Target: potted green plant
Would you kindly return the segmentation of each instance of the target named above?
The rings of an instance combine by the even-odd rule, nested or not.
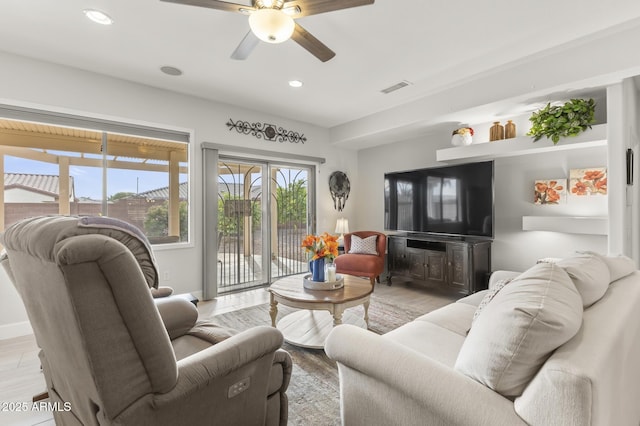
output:
[[[595,103],[594,99],[573,99],[560,106],[553,106],[549,103],[543,108],[533,113],[529,120],[533,124],[527,135],[534,137],[534,143],[545,136],[553,141],[554,145],[557,144],[561,137],[576,136],[581,132],[589,128],[594,121]]]

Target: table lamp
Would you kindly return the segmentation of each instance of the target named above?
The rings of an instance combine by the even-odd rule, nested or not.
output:
[[[342,245],[344,241],[344,234],[349,232],[348,224],[348,220],[345,218],[338,218],[337,221],[335,232],[340,234],[338,240],[339,244]]]

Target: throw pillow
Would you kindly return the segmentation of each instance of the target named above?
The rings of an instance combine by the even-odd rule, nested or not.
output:
[[[493,287],[489,289],[477,307],[472,320],[472,327],[473,324],[484,309],[489,303],[503,287],[513,280],[511,279],[504,279],[496,282]]]
[[[583,307],[586,308],[592,305],[602,298],[607,290],[610,282],[610,273],[608,267],[600,257],[587,254],[584,254],[559,260],[556,264],[565,270],[569,275],[581,296],[583,301]]]
[[[609,269],[611,282],[615,281],[628,275],[635,271],[637,268],[633,259],[623,255],[607,256],[595,252],[587,251],[577,253],[588,254],[596,256],[602,259]]]
[[[554,350],[565,343],[577,333],[582,323],[582,298],[567,273],[557,265],[549,263],[542,263],[534,266],[514,279],[500,291],[477,318],[462,346],[454,367],[458,371],[507,397],[515,397],[520,395],[527,385]]]
[[[351,235],[351,244],[350,249],[348,253],[353,254],[363,254],[378,255],[377,248],[377,235],[370,236],[363,239],[356,235]]]

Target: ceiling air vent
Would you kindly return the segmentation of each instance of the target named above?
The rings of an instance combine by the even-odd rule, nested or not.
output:
[[[381,93],[388,94],[395,91],[407,86],[411,84],[411,83],[405,80],[402,81],[380,91],[383,92]]]

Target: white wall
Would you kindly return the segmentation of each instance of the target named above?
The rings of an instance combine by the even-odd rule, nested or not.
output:
[[[492,247],[492,269],[525,270],[535,263],[537,259],[545,257],[565,257],[578,250],[588,250],[607,253],[607,236],[601,236],[539,231],[522,231],[522,216],[607,216],[607,196],[579,197],[568,195],[565,203],[557,205],[537,205],[533,203],[534,181],[540,179],[566,178],[569,184],[569,171],[573,168],[607,167],[607,154],[606,147],[570,151],[561,151],[551,154],[540,154],[499,159],[495,163],[495,238]]]
[[[640,238],[637,237],[640,235],[640,209],[637,202],[640,198],[640,99],[640,87],[634,85],[630,87],[628,110],[630,124],[630,132],[629,148],[633,149],[634,153],[633,172],[633,186],[628,196],[632,201],[632,208],[631,217],[633,234],[632,241],[632,249],[633,257],[636,262],[636,265],[640,265]]]
[[[29,203],[48,202],[52,202],[57,200],[52,196],[20,188],[12,188],[5,191],[5,203]]]
[[[500,159],[495,161],[495,237],[492,249],[492,269],[524,270],[531,266],[540,257],[565,257],[576,250],[589,250],[607,253],[607,236],[598,236],[531,231],[522,231],[522,215],[607,216],[607,196],[586,198],[568,197],[567,203],[559,205],[534,205],[533,200],[533,184],[536,179],[568,178],[570,168],[606,167],[607,150],[602,147],[571,151],[559,151],[553,154],[540,154]],[[383,230],[383,188],[385,172],[416,169],[440,165],[435,159],[435,149],[450,147],[450,131],[427,134],[419,138],[358,151],[358,198],[357,225],[359,229]],[[523,134],[527,130],[521,129],[518,134]],[[478,138],[482,138],[481,134],[476,133]]]
[[[351,230],[375,230],[382,231],[384,226],[384,173],[392,171],[400,171],[417,169],[439,165],[436,161],[436,149],[450,146],[450,132],[443,131],[430,133],[418,138],[358,151],[358,183],[357,188],[352,188],[355,193],[358,208],[355,217],[354,226],[349,225]]]
[[[326,163],[319,166],[317,188],[318,232],[333,231],[337,218],[341,216],[334,209],[328,189],[328,177],[332,171],[341,170],[351,177],[357,174],[356,154],[352,151],[329,146],[329,130],[289,119],[157,89],[101,75],[12,55],[0,53],[0,103],[10,104],[112,119],[123,121],[191,131],[194,135],[191,152],[192,184],[191,203],[193,216],[192,229],[192,246],[157,250],[156,256],[161,272],[170,271],[170,281],[160,284],[172,286],[178,292],[199,292],[202,288],[202,256],[203,234],[201,182],[202,178],[202,164],[201,141],[272,151],[276,155],[281,152],[326,158]],[[269,142],[228,130],[225,124],[230,118],[254,122],[268,122],[304,134],[308,140],[303,144]],[[0,284],[3,288],[0,300],[0,326],[19,323],[26,320],[23,311],[11,307],[21,303],[13,289],[5,290],[10,284],[0,275]],[[345,215],[355,208],[349,199]]]

